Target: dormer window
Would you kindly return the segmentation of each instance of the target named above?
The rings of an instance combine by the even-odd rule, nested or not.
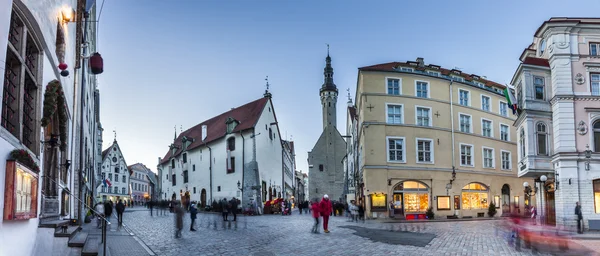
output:
[[[236,126],[237,126],[238,123],[239,122],[231,117],[228,117],[227,122],[226,120],[227,129],[227,133],[232,133]]]
[[[425,72],[428,74],[434,76],[440,76],[440,72],[434,71],[429,71],[429,70]]]

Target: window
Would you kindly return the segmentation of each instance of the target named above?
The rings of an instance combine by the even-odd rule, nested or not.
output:
[[[235,137],[232,137],[227,140],[227,146],[230,151],[234,151],[235,149]]]
[[[598,43],[591,43],[589,44],[590,50],[590,55],[595,56],[596,56],[600,55],[600,44]]]
[[[221,186],[218,186],[217,189],[218,192],[222,191],[221,190]]]
[[[193,193],[196,194],[196,187],[193,187]]]
[[[416,110],[417,122],[416,122],[418,126],[431,126],[431,117],[432,113],[431,108],[427,107],[424,107],[416,106]]]
[[[115,170],[114,168],[115,173],[119,173],[119,167],[115,167]]]
[[[537,133],[537,139],[538,155],[548,155],[547,142],[547,138],[546,125],[543,123],[538,123],[536,127]]]
[[[183,181],[184,183],[188,183],[188,171],[186,170],[184,171],[183,172]]]
[[[405,162],[404,153],[404,138],[396,138],[388,137],[388,161],[393,162]]]
[[[175,159],[172,159],[171,162],[171,168],[175,168]]]
[[[416,97],[423,98],[429,98],[429,83],[424,81],[417,81],[415,82],[416,90]]]
[[[472,132],[471,127],[471,116],[469,115],[463,114],[459,114],[460,122],[460,131],[466,133],[470,133]]]
[[[509,141],[509,126],[502,124],[500,124],[500,139],[504,141]]]
[[[13,135],[31,151],[36,152],[39,138],[38,133],[40,127],[36,117],[39,107],[38,87],[40,87],[41,79],[40,73],[41,63],[41,55],[42,53],[33,38],[37,38],[30,32],[34,29],[29,29],[14,10],[11,17],[8,38],[9,45],[7,51],[4,69],[0,68],[4,73],[3,80],[2,111],[0,121],[1,126]]]
[[[185,154],[182,154],[182,157],[183,163],[187,163],[187,153],[183,153]]]
[[[402,67],[401,66],[400,71],[409,72],[413,72],[413,69],[411,68]]]
[[[464,80],[465,82],[464,77],[456,76],[451,76],[452,80],[460,82],[464,82]]]
[[[109,173],[108,176],[108,180],[110,181],[114,180],[112,178],[112,173]]]
[[[402,116],[403,110],[403,105],[398,105],[386,104],[387,110],[387,123],[394,124],[402,124],[403,122],[403,114]]]
[[[172,181],[171,179],[172,183],[172,186],[175,186],[176,184],[176,174],[172,174]]]
[[[230,160],[231,158],[231,169],[227,172],[230,173],[234,173],[235,171],[235,157],[231,157]]]
[[[514,196],[514,208],[519,208],[520,203],[519,196]]]
[[[194,170],[195,172],[196,167],[195,169],[195,165],[192,165],[193,172]]]
[[[598,120],[594,122],[593,127],[594,145],[594,152],[600,152],[600,120]]]
[[[451,210],[450,207],[450,196],[437,196],[437,210]]]
[[[491,101],[490,97],[483,95],[481,95],[481,109],[485,111],[491,111]]]
[[[102,172],[102,179],[105,180],[106,178],[106,173],[104,172]]]
[[[520,139],[521,155],[522,159],[524,158],[526,154],[525,147],[525,133],[523,128],[521,128],[520,135]]]
[[[591,80],[590,84],[591,88],[591,94],[595,96],[600,96],[600,74],[591,74]]]
[[[593,180],[594,201],[594,205],[595,213],[600,213],[600,179],[596,179],[598,180]]]
[[[545,85],[544,79],[543,77],[535,76],[534,75],[534,79],[535,97],[536,100],[544,100],[544,83]]]
[[[544,38],[542,41],[541,39],[539,50],[539,54],[540,56],[543,55],[544,52],[546,47],[546,42]]]
[[[517,87],[516,86],[517,97],[518,107],[519,105],[522,109],[523,105],[524,107],[523,102],[523,95],[522,84],[520,81]]]
[[[493,137],[493,133],[492,122],[491,120],[482,119],[482,135],[486,137]]]
[[[114,194],[118,194],[119,190],[118,191],[118,187],[114,187]]]
[[[483,148],[483,156],[484,168],[494,168],[495,166],[494,161],[494,149],[490,148]]]
[[[463,209],[469,210],[478,209],[488,209],[488,189],[485,185],[478,183],[471,183],[463,187],[461,196],[463,201],[462,206],[463,204]]]
[[[459,89],[459,93],[460,105],[467,106],[471,105],[470,104],[470,92],[465,90]]]
[[[269,128],[269,137],[272,141],[273,139],[273,133],[271,128]]]
[[[433,140],[429,139],[421,139],[417,138],[417,163],[433,163]]]
[[[500,102],[499,105],[500,112],[498,113],[503,116],[508,117],[508,106],[506,102]]]
[[[473,147],[472,145],[460,144],[461,152],[461,166],[474,166],[474,164],[472,160],[473,154]]]
[[[388,78],[387,81],[387,90],[388,94],[393,95],[400,95],[401,91],[401,80],[397,78]]]
[[[324,171],[324,167],[323,164],[320,164],[319,167],[319,171],[323,172]]]
[[[126,188],[122,188],[122,194],[126,194]]]
[[[438,76],[441,74],[439,72],[431,71],[426,71],[427,74],[434,76]]]
[[[502,171],[503,170],[511,170],[511,153],[507,151],[501,151]]]
[[[427,185],[423,183],[415,181],[405,181],[395,186],[393,190],[394,194],[394,199],[397,210],[398,209],[402,208],[402,202],[405,202],[403,204],[405,212],[413,213],[420,212],[425,212],[429,207],[429,189]],[[401,195],[405,195],[402,197]]]

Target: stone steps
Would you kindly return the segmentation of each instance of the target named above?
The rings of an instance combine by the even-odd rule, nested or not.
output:
[[[98,237],[94,237],[90,238],[86,241],[81,253],[82,256],[97,256],[99,252],[100,246],[100,238]]]
[[[77,232],[76,234],[69,239],[68,244],[69,247],[83,247],[85,244],[88,237],[88,234],[83,232]]]
[[[80,227],[78,226],[67,226],[67,230],[64,233],[62,227],[55,228],[54,237],[70,237],[80,230]]]
[[[50,221],[41,221],[38,227],[43,228],[56,228],[61,226],[68,225],[70,221],[68,220],[52,220]]]

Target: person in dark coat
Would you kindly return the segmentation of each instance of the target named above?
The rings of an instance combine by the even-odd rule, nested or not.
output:
[[[123,213],[125,209],[125,207],[122,201],[123,200],[119,200],[119,201],[116,206],[117,215],[118,219],[118,226],[121,227],[122,225],[122,221]]]
[[[182,234],[183,224],[183,217],[185,213],[183,207],[182,209],[181,203],[177,202],[178,203],[174,203],[175,218],[175,222],[176,228],[175,238],[181,238]]]
[[[195,221],[197,217],[197,213],[198,211],[195,204],[192,203],[190,207],[190,214],[191,222],[190,231],[197,231],[194,228]]]
[[[109,202],[111,201],[107,201],[104,205],[104,215],[108,222],[109,221],[110,223],[110,219],[112,214],[113,208],[111,203]]]
[[[298,205],[299,214],[302,214],[303,204],[303,202],[300,202],[296,205]]]
[[[237,214],[238,202],[236,198],[234,197],[229,201],[230,211],[232,214],[234,219],[232,220],[235,222],[237,218]]]
[[[575,214],[577,217],[577,232],[581,234],[583,233],[583,225],[582,227],[583,220],[581,206],[579,202],[576,202],[575,213]]]
[[[229,203],[225,197],[221,202],[221,206],[222,210],[223,221],[227,221],[229,210],[230,206]]]

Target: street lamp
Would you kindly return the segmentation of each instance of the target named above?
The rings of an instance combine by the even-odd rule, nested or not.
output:
[[[589,149],[589,145],[590,144],[586,145],[585,156],[586,159],[585,166],[586,171],[589,171],[590,169],[591,153],[593,152]]]
[[[526,180],[523,184],[524,188],[524,192],[526,196],[535,196],[538,190],[538,188],[534,186],[533,190],[527,181]]]
[[[237,186],[240,191],[243,191],[243,187],[242,189],[241,184],[239,180],[238,179]]]

